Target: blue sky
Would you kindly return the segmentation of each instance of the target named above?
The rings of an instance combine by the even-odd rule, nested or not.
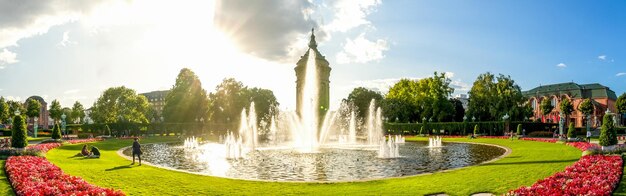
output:
[[[36,1],[0,1],[0,96],[23,100],[32,95],[41,95],[48,101],[58,98],[65,107],[77,100],[90,107],[103,90],[109,87],[122,85],[144,92],[170,88],[182,66],[192,68],[202,81],[204,88],[211,92],[224,77],[234,77],[249,86],[256,86],[273,90],[283,108],[293,108],[295,104],[295,75],[293,69],[300,55],[304,54],[310,28],[316,27],[319,49],[331,63],[331,103],[345,98],[352,88],[362,86],[383,91],[400,78],[424,78],[436,71],[449,73],[457,94],[467,92],[478,75],[487,72],[509,74],[525,91],[542,84],[566,82],[599,83],[608,86],[619,95],[626,89],[626,2],[618,1],[382,1],[375,0],[359,1],[218,1],[149,1],[145,0],[88,2],[74,3],[68,0]]]

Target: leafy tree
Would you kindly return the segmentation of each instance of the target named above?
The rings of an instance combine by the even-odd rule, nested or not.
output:
[[[626,112],[626,93],[624,93],[620,95],[616,101],[616,103],[617,113],[621,114],[620,117],[623,117]],[[624,123],[622,120],[622,125],[624,125]]]
[[[543,115],[545,116],[552,112],[552,111],[554,108],[554,107],[549,99],[543,99],[541,102],[540,107]]]
[[[583,114],[588,115],[592,114],[594,109],[591,99],[584,99],[580,104],[578,108]]]
[[[72,114],[71,116],[72,110],[68,107],[63,107],[62,110],[62,114],[65,114],[66,115],[65,122],[68,124],[72,124],[78,119],[73,118]]]
[[[575,133],[575,129],[574,124],[575,123],[571,122],[569,124],[567,135],[568,138],[574,138],[576,137]]]
[[[54,120],[55,123],[59,122],[63,113],[62,108],[58,100],[57,101],[56,99],[52,101],[50,106],[49,113],[50,117]]]
[[[517,127],[516,134],[518,135],[522,135],[522,131],[523,127],[522,129],[522,124],[518,124]]]
[[[247,95],[247,87],[240,82],[232,78],[226,78],[220,84],[216,86],[216,91],[209,94],[209,99],[211,104],[209,104],[209,113],[212,121],[215,122],[230,123],[229,126],[234,125],[239,122],[240,118],[241,111],[248,106],[250,101]],[[231,130],[233,130],[234,126],[230,126]]]
[[[14,117],[12,129],[12,133],[11,146],[15,148],[23,148],[27,146],[28,144],[27,135],[27,131],[25,122],[24,118],[20,115],[18,115]]]
[[[135,90],[122,86],[118,87],[112,87],[104,91],[101,96],[97,99],[92,108],[91,118],[98,123],[116,123],[123,119],[124,122],[137,123],[147,123],[148,121],[145,114],[149,107],[148,102],[145,96],[137,95]]]
[[[26,115],[31,118],[35,117],[39,117],[39,115],[41,108],[41,104],[38,100],[34,99],[28,99],[26,103],[27,103],[27,108]]]
[[[449,101],[451,102],[454,107],[454,111],[453,120],[455,122],[462,122],[465,115],[465,110],[462,103],[459,99],[453,98],[452,97]]]
[[[259,88],[255,87],[247,90],[245,95],[250,101],[255,103],[255,108],[256,114],[259,119],[258,123],[265,122],[270,122],[271,117],[278,115],[278,109],[279,104],[276,98],[271,90]],[[268,126],[271,124],[267,123],[265,124]],[[263,127],[265,129],[269,127]]]
[[[85,110],[83,105],[80,102],[76,101],[73,105],[71,112],[69,116],[73,119],[77,119],[80,124],[80,121],[84,121],[84,117],[86,116],[84,110]]]
[[[396,118],[400,122],[408,122],[412,119],[416,119],[415,114],[416,109],[414,105],[406,101],[400,99],[392,98],[387,98],[382,100],[381,104],[382,106],[382,111],[384,116],[391,121],[396,122]]]
[[[6,101],[4,97],[0,97],[0,124],[5,123],[7,122],[10,117],[9,108],[10,110],[10,108]]]
[[[565,119],[568,119],[568,116],[574,111],[574,107],[570,101],[569,99],[563,99],[560,103],[559,107],[561,111],[565,114]]]
[[[203,118],[208,119],[208,114],[209,102],[206,91],[202,87],[200,80],[194,72],[187,68],[180,69],[180,71],[172,88],[166,97],[162,115],[167,122],[186,123],[194,122],[197,119]]]
[[[16,112],[14,111],[19,110],[21,114],[21,115],[25,116],[26,114],[26,110],[23,105],[23,104],[18,101],[8,100],[7,103],[9,106],[9,116],[11,116]]]
[[[161,115],[159,113],[154,107],[149,107],[145,115],[148,120],[152,122],[153,120],[155,121],[160,120]]]
[[[530,115],[532,111],[525,104],[526,101],[521,93],[521,89],[510,76],[506,76],[501,74],[498,77],[488,72],[478,76],[469,92],[470,98],[468,106],[468,113],[480,120],[487,121],[491,121],[498,120],[506,114],[510,115],[511,120],[516,121],[522,120]]]
[[[612,116],[609,114],[605,114],[603,118],[603,122],[602,124],[601,131],[599,139],[599,142],[601,146],[609,146],[614,145],[618,143],[616,131],[614,127]]]
[[[55,123],[51,134],[51,138],[54,139],[61,139],[62,136],[60,127],[58,123]]]
[[[354,88],[345,101],[352,102],[357,108],[357,116],[361,118],[365,118],[368,113],[369,107],[372,100],[375,100],[376,107],[380,106],[380,103],[383,98],[383,97],[379,92],[375,91],[362,87],[356,87],[358,88]]]
[[[448,101],[448,98],[454,90],[450,85],[451,80],[443,73],[439,74],[435,71],[434,76],[418,80],[402,79],[391,87],[385,99],[395,99],[395,102],[405,102],[408,104],[412,105],[413,113],[408,120],[403,122],[417,121],[424,117],[438,121],[448,121],[452,119],[454,112],[454,107],[452,103]]]

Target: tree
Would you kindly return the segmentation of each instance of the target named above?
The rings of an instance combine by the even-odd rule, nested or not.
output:
[[[601,131],[599,139],[599,142],[601,146],[607,146],[616,145],[618,141],[617,138],[616,130],[615,130],[613,122],[612,115],[608,114],[605,114],[603,118],[603,122],[602,124]]]
[[[579,105],[578,110],[586,116],[587,115],[589,115],[593,113],[594,107],[592,103],[591,99],[584,99]]]
[[[20,111],[21,115],[25,116],[26,115],[26,111],[23,105],[23,104],[18,101],[8,100],[7,103],[9,106],[9,116],[12,116],[15,112],[16,110]]]
[[[91,118],[98,123],[116,123],[123,119],[124,122],[135,123],[147,123],[148,121],[145,114],[149,107],[148,102],[145,96],[137,95],[135,90],[122,86],[118,87],[111,87],[104,91],[101,96],[97,99],[92,108]]]
[[[62,108],[58,100],[56,100],[56,99],[52,101],[50,106],[49,113],[50,116],[54,121],[56,123],[60,120],[63,113],[62,112]]]
[[[18,115],[14,117],[12,129],[12,133],[11,146],[15,148],[23,148],[27,146],[28,145],[26,125],[24,119],[21,115]]]
[[[479,126],[477,123],[474,127],[473,133],[474,135],[478,134],[479,130]]]
[[[554,108],[554,107],[549,99],[543,99],[541,102],[540,107],[543,115],[545,116],[552,112],[552,111]]]
[[[357,87],[352,90],[352,91],[345,100],[346,101],[354,103],[354,104],[357,108],[357,116],[361,118],[365,118],[368,113],[369,107],[372,100],[375,100],[376,107],[380,106],[380,103],[383,98],[383,97],[379,92],[375,91],[362,87]]]
[[[386,98],[381,101],[383,115],[388,119],[393,122],[408,122],[412,119],[416,119],[415,114],[416,109],[414,105],[406,101],[400,99],[392,98]]]
[[[233,125],[239,122],[241,111],[249,105],[249,97],[246,96],[247,92],[247,87],[240,82],[232,78],[226,78],[220,84],[216,86],[215,92],[209,94],[209,98],[210,102],[209,107],[209,111],[210,117],[213,122],[220,122],[229,124],[229,128],[234,129]]]
[[[189,123],[202,118],[209,119],[208,112],[209,106],[209,102],[206,91],[202,87],[201,82],[194,72],[187,68],[180,69],[180,71],[172,88],[166,97],[162,115],[167,122],[185,123]]]
[[[10,110],[10,108],[6,101],[4,97],[0,97],[0,124],[6,123],[10,117],[9,108]]]
[[[81,123],[81,121],[84,121],[85,114],[83,105],[80,102],[76,101],[73,105],[71,112],[69,116],[73,119],[79,120],[78,121],[78,123]]]
[[[72,111],[69,107],[63,107],[62,110],[62,114],[65,114],[66,116],[65,121],[67,124],[71,124],[75,122],[78,119],[76,119],[71,115]]]
[[[258,123],[265,122],[267,126],[261,128],[267,129],[270,124],[271,117],[278,115],[278,108],[279,104],[276,98],[271,90],[259,88],[254,87],[246,91],[245,97],[249,97],[250,102],[254,102],[255,106],[256,116],[259,118]]]
[[[465,115],[465,110],[462,103],[459,99],[453,98],[452,97],[449,101],[451,102],[454,107],[454,111],[453,120],[451,121],[458,122],[462,122]]]
[[[623,119],[624,114],[626,114],[626,93],[624,93],[620,95],[616,101],[617,114],[618,112],[620,115],[620,120]],[[624,125],[624,123],[622,120],[622,125]]]
[[[391,87],[385,98],[386,99],[395,99],[395,102],[405,102],[408,104],[412,105],[413,111],[408,120],[403,122],[417,121],[424,117],[438,121],[448,121],[452,119],[454,112],[454,106],[448,99],[454,90],[450,85],[451,80],[443,73],[439,74],[435,71],[434,76],[418,80],[402,79]]]
[[[496,121],[506,114],[508,114],[513,121],[520,121],[529,116],[529,110],[520,88],[510,76],[506,76],[501,74],[498,77],[488,72],[478,76],[469,92],[470,98],[468,106],[468,113],[477,118],[484,121]]]
[[[51,136],[52,139],[57,139],[55,140],[61,139],[61,131],[60,127],[58,123],[55,123],[52,131]]]
[[[40,112],[41,108],[41,104],[38,100],[34,99],[31,98],[26,101],[27,104],[26,115],[31,118],[35,117],[39,117]]]
[[[569,99],[564,99],[560,102],[559,107],[562,113],[565,114],[565,119],[569,119],[567,117],[574,111],[574,107],[571,103]]]
[[[569,125],[567,135],[568,138],[574,138],[576,137],[575,132],[575,127],[573,122],[570,122]]]

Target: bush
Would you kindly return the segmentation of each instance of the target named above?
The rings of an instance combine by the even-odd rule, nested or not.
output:
[[[479,127],[477,123],[474,127],[473,133],[474,135],[478,134],[479,130]]]
[[[530,137],[551,137],[553,136],[553,132],[547,131],[534,131],[536,132],[532,132],[527,135]]]
[[[567,137],[570,138],[574,138],[576,137],[574,123],[572,122],[571,121],[568,128]]]
[[[61,139],[62,135],[61,137],[61,131],[59,126],[58,123],[55,123],[51,136],[52,139]]]
[[[516,130],[517,133],[515,134],[520,135],[522,135],[522,124],[518,124],[517,127],[517,132]]]
[[[603,121],[601,129],[600,137],[599,138],[601,147],[602,146],[609,146],[617,144],[617,137],[616,132],[614,128],[612,117],[612,116],[608,114],[604,114]]]
[[[16,115],[18,116],[15,116],[13,121],[11,146],[15,148],[23,148],[27,146],[28,146],[27,133],[26,125],[21,115]]]

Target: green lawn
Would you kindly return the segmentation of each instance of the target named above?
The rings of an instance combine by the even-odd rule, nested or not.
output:
[[[326,195],[330,194],[355,195],[407,194],[416,195],[439,193],[444,193],[452,195],[467,195],[480,192],[488,192],[500,194],[523,185],[530,185],[539,180],[558,172],[579,159],[581,152],[575,148],[560,144],[538,142],[496,139],[481,139],[471,140],[461,138],[457,139],[444,139],[448,141],[465,141],[494,144],[509,147],[513,152],[503,159],[484,165],[474,166],[452,171],[420,176],[397,179],[378,180],[365,182],[331,183],[296,183],[264,182],[237,180],[191,174],[167,170],[149,166],[130,166],[131,161],[125,159],[117,155],[116,151],[122,147],[131,145],[131,140],[109,140],[93,144],[102,150],[102,159],[88,159],[73,157],[80,149],[81,145],[66,145],[51,151],[46,155],[49,160],[69,174],[79,176],[91,183],[104,187],[119,189],[131,195],[149,195],[160,194],[183,195],[247,195],[251,194],[268,195],[303,194],[312,195]],[[144,138],[142,143],[169,141],[174,138]],[[414,137],[407,140],[416,140]]]
[[[0,160],[0,195],[14,195],[12,188],[5,173],[5,168],[4,168],[6,160]]]

